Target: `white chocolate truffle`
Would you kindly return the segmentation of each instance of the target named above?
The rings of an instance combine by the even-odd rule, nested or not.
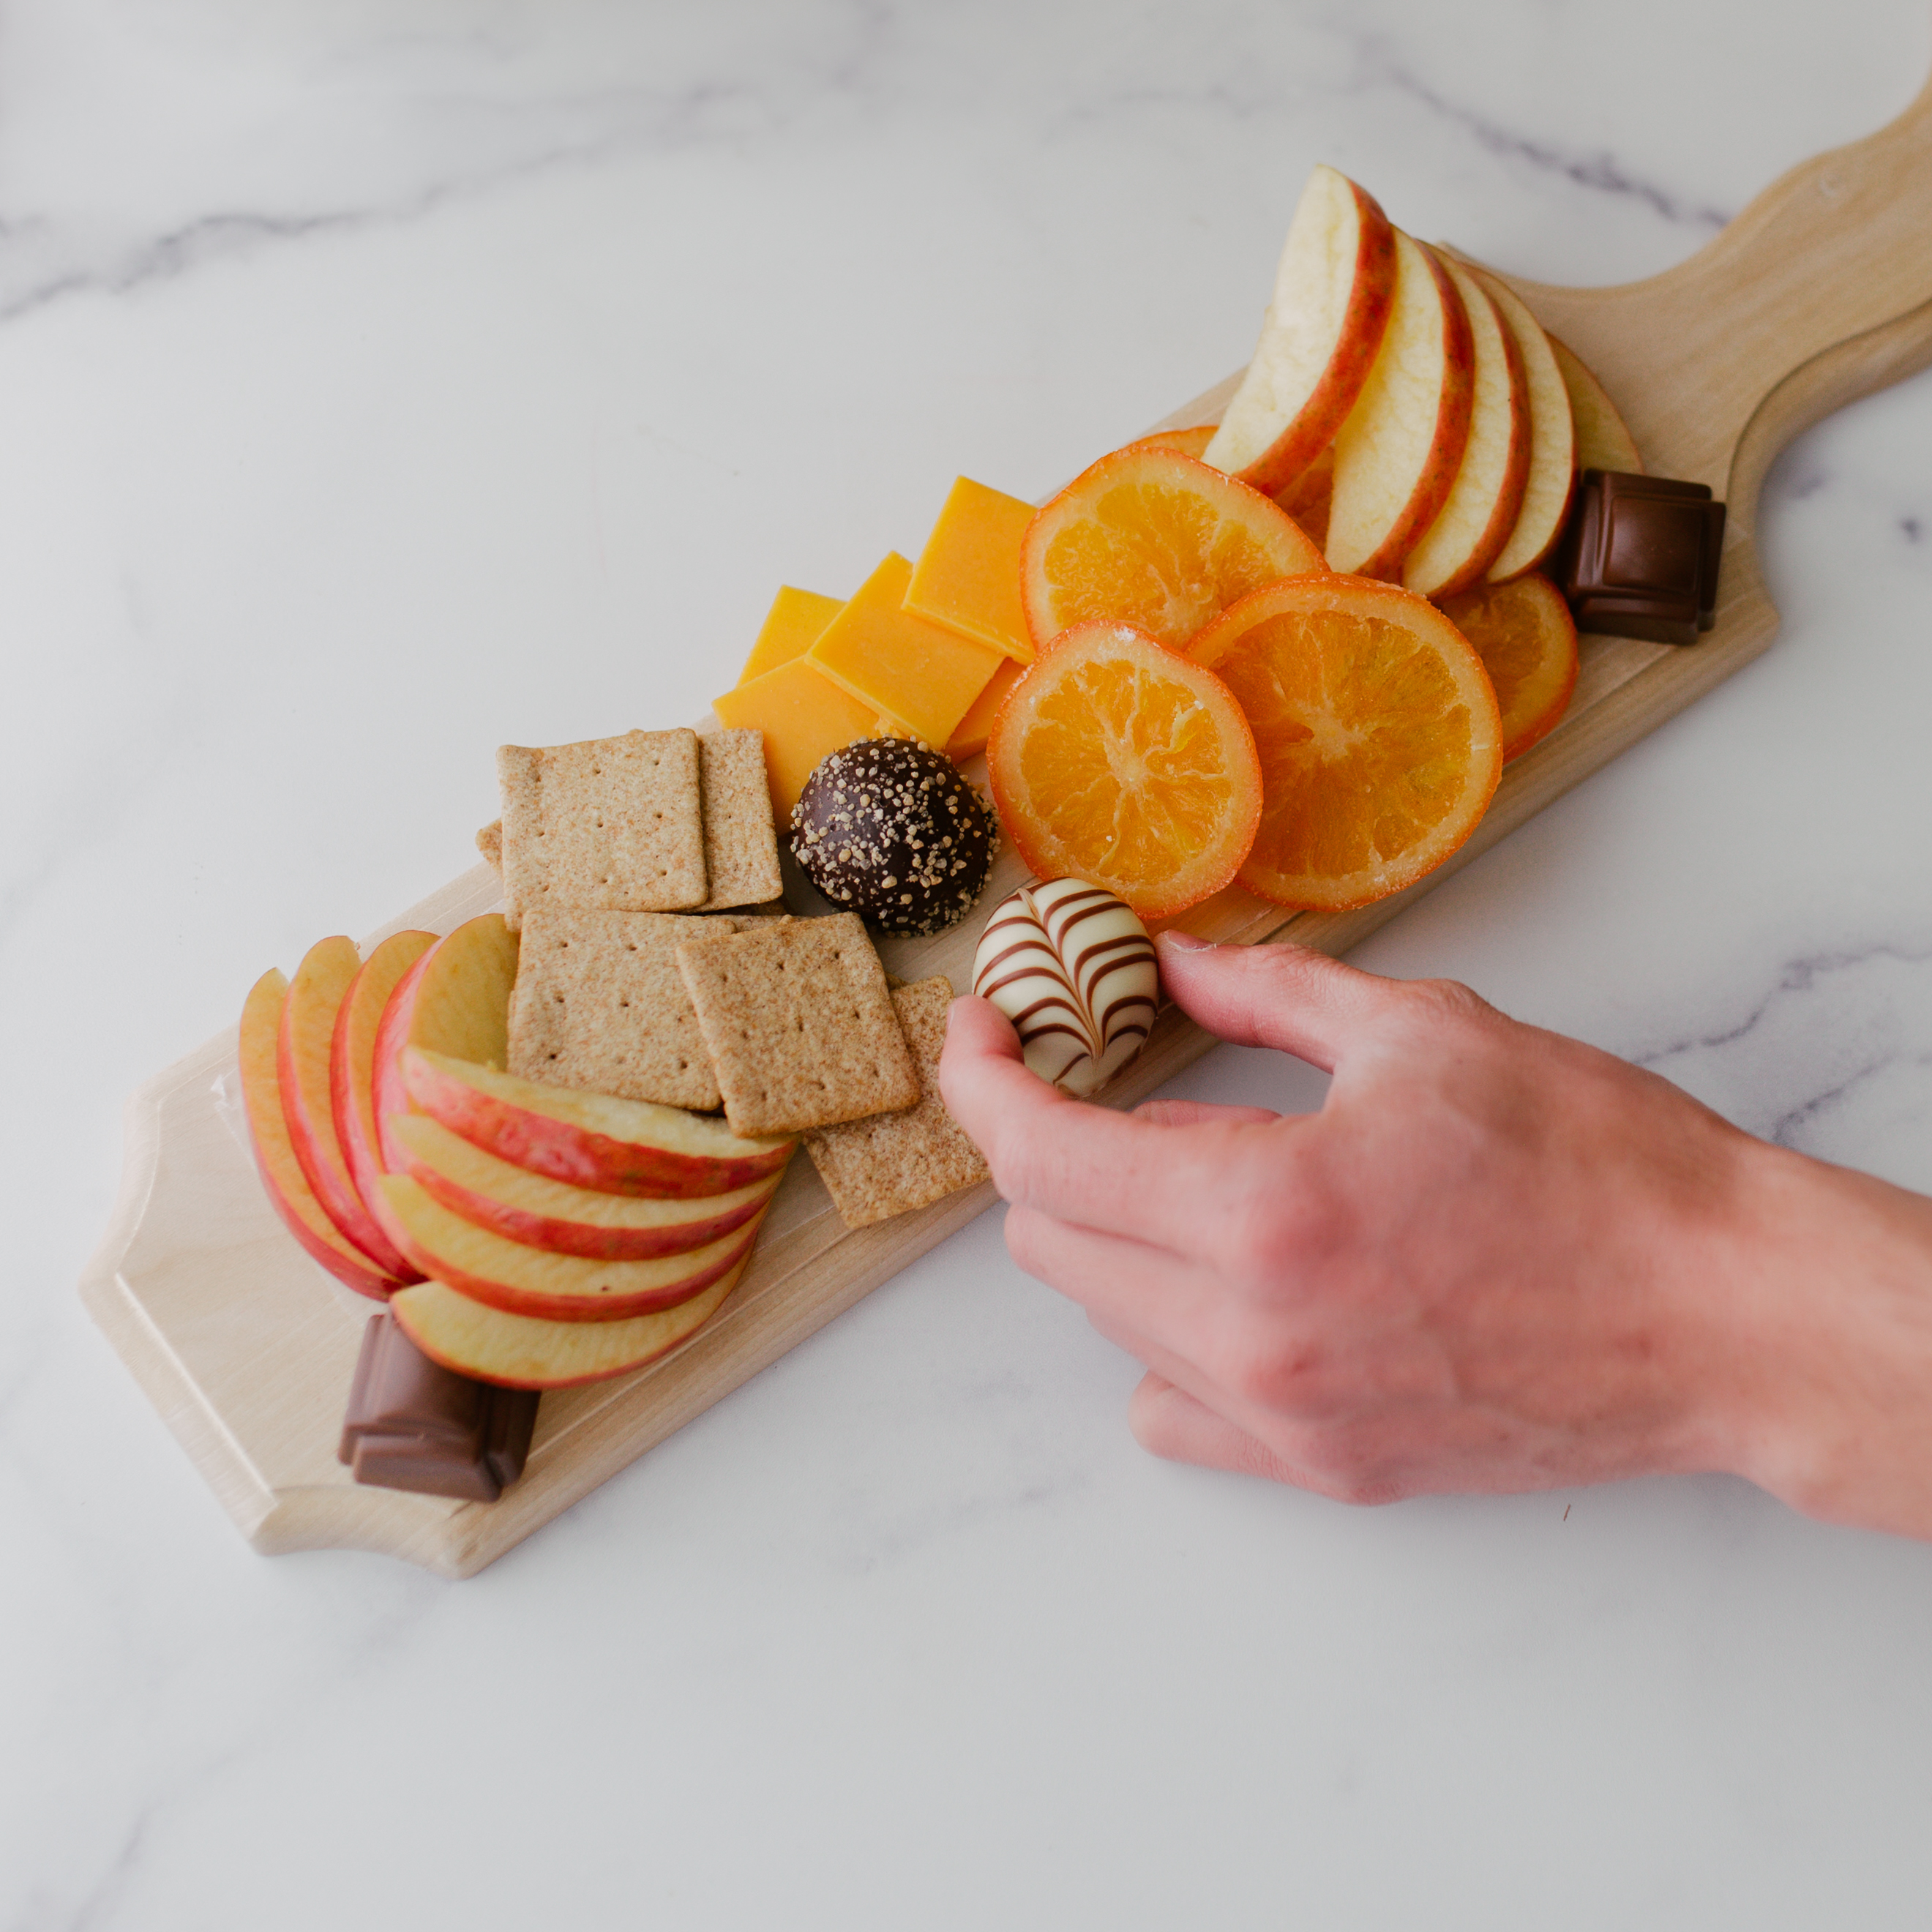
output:
[[[1094,1094],[1126,1066],[1142,1051],[1156,1015],[1159,980],[1154,946],[1140,919],[1112,892],[1070,877],[1021,889],[997,907],[983,932],[975,958],[973,991],[994,1004],[1015,1025],[1028,1070],[1077,1097]]]

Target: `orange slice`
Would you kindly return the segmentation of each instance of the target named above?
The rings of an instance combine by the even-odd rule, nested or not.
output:
[[[1564,598],[1550,578],[1534,573],[1499,584],[1484,584],[1443,601],[1441,608],[1476,649],[1492,681],[1500,709],[1504,760],[1515,758],[1545,736],[1562,718],[1574,688],[1579,668],[1578,635]]]
[[[1187,428],[1157,431],[1137,439],[1127,447],[1136,448],[1160,448],[1174,449],[1200,459],[1217,432],[1217,425],[1210,424]]]
[[[1241,600],[1195,641],[1189,657],[1218,671],[1242,706],[1253,731],[1264,775],[1261,822],[1239,882],[1259,896],[1296,908],[1340,910],[1362,907],[1414,883],[1455,852],[1479,822],[1500,776],[1502,739],[1497,701],[1479,656],[1457,628],[1426,601],[1391,584],[1340,575],[1274,584]]]
[[[1036,646],[1044,646],[1072,625],[1101,620],[1132,624],[1172,650],[1182,650],[1199,630],[1239,598],[1268,583],[1326,568],[1321,554],[1292,519],[1268,497],[1178,450],[1142,444],[1117,451],[1090,466],[1034,516],[1022,550],[1022,591],[1028,622]]]
[[[1113,891],[1144,918],[1166,917],[1201,902],[1229,883],[1250,850],[1262,805],[1262,775],[1252,736],[1232,694],[1220,679],[1127,624],[1096,621],[1072,627],[1042,654],[1006,698],[986,748],[989,777],[1001,819],[1023,860],[1040,879],[1073,876]]]

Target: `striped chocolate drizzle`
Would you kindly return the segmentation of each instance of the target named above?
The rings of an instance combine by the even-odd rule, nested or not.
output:
[[[1016,1026],[1029,1069],[1076,1096],[1095,1093],[1133,1059],[1148,1036],[1156,1008],[1158,976],[1154,945],[1137,916],[1112,893],[1076,879],[1065,878],[1021,889],[996,908],[982,933],[975,961],[973,990],[997,1006]]]

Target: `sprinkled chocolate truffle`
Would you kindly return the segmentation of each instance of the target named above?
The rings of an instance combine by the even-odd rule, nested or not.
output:
[[[856,912],[882,932],[907,936],[934,935],[958,922],[984,889],[998,842],[989,808],[948,758],[926,745],[894,737],[861,740],[828,755],[814,770],[791,814],[793,854],[813,884],[833,904]]]

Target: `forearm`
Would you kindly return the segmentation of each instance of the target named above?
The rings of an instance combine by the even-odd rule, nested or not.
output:
[[[1850,1171],[1758,1143],[1738,1196],[1726,1291],[1735,1322],[1736,1359],[1722,1370],[1714,1404],[1731,1448],[1727,1465],[1796,1508],[1816,1516],[1932,1540],[1932,1200]]]

